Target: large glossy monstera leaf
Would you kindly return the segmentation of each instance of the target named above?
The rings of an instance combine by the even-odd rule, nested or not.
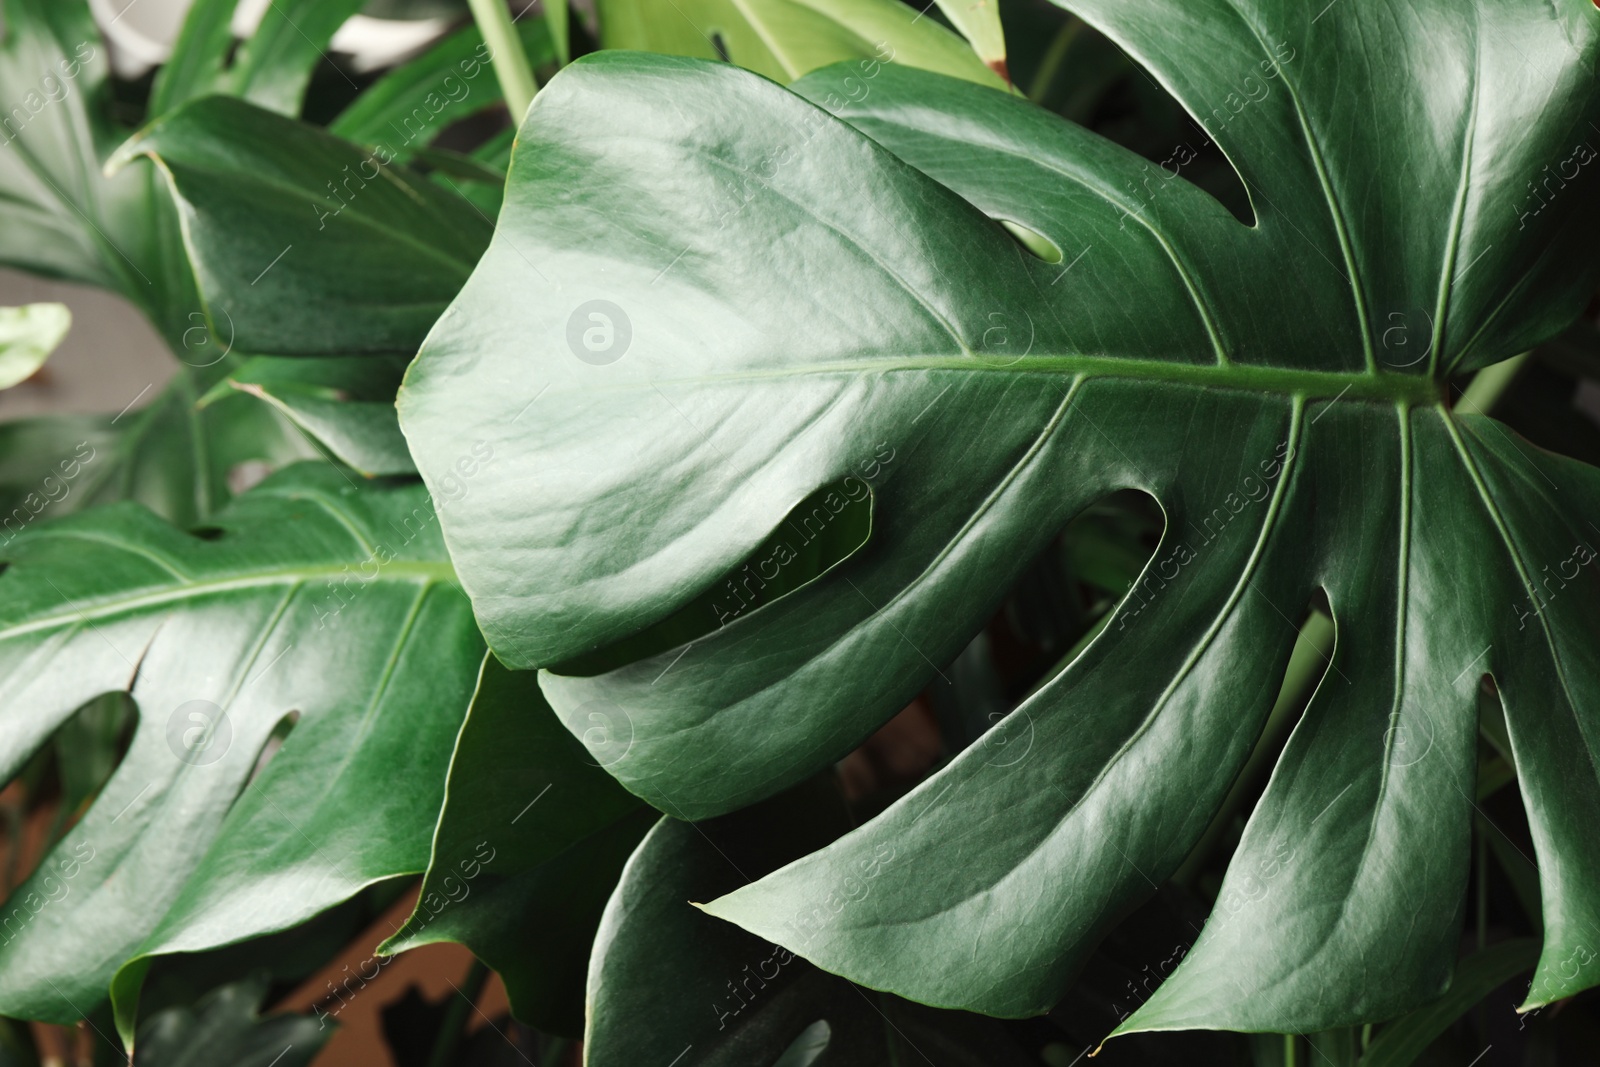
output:
[[[485,649],[443,549],[433,506],[420,486],[356,488],[329,465],[292,466],[235,502],[198,535],[178,530],[130,502],[27,528],[6,547],[0,614],[0,777],[7,781],[77,708],[99,694],[126,690],[140,709],[131,747],[93,804],[0,909],[0,1012],[70,1023],[104,1003],[115,974],[122,1032],[131,1038],[140,977],[153,953],[196,951],[295,926],[374,882],[425,868],[452,744],[473,692]]]
[[[1595,282],[1599,12],[1589,0],[1302,4],[1278,0],[1078,0],[1068,5],[1162,81],[1233,161],[1255,215],[1248,224],[1175,174],[1001,92],[868,60],[818,72],[787,91],[744,72],[698,61],[608,53],[579,62],[545,88],[524,124],[494,245],[429,340],[400,394],[402,424],[425,479],[441,488],[472,439],[489,438],[502,460],[445,518],[446,539],[490,644],[509,666],[537,667],[554,710],[624,785],[669,813],[695,819],[745,806],[836,760],[940,673],[1027,565],[1073,515],[1113,489],[1138,488],[1159,500],[1168,524],[1157,552],[1100,637],[994,730],[874,821],[707,907],[849,979],[927,1003],[1015,1017],[1047,1010],[1101,934],[1185,858],[1253,747],[1309,601],[1324,593],[1338,630],[1330,667],[1247,825],[1211,920],[1180,967],[1123,1027],[1304,1031],[1389,1016],[1438,995],[1452,975],[1467,862],[1479,693],[1487,674],[1503,701],[1541,869],[1545,940],[1530,1005],[1600,982],[1599,655],[1594,545],[1600,471],[1531,448],[1493,421],[1448,406],[1447,378],[1503,359],[1561,330]],[[830,571],[776,601],[759,596],[852,502],[870,497],[871,539]],[[599,674],[562,665],[649,627],[710,591],[694,640]]]

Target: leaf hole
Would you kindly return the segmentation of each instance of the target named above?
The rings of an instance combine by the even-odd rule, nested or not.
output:
[[[278,755],[289,736],[297,726],[302,716],[300,710],[291,710],[280,718],[267,738],[263,743],[246,785],[246,789],[261,776],[270,762]]]
[[[594,676],[679,647],[744,618],[806,586],[861,550],[871,540],[873,497],[870,485],[862,478],[851,475],[820,487],[795,506],[756,550],[683,607],[632,636],[549,668],[553,673],[582,677]]]
[[[225,534],[224,528],[217,526],[200,526],[189,530],[190,535],[200,540],[211,542],[220,540]]]
[[[1149,164],[1131,184],[1131,194],[1146,205],[1159,201],[1169,183],[1184,179],[1211,195],[1243,225],[1255,226],[1255,217],[1246,186],[1214,138],[1187,109],[1111,39],[1092,30],[1084,44],[1103,54],[1108,50],[1116,52],[1100,78],[1099,91],[1064,103],[1062,114],[1145,158]],[[1207,117],[1225,141],[1234,118],[1244,122],[1262,94],[1282,92],[1281,73],[1269,78],[1260,70],[1246,70],[1240,77],[1238,91],[1224,98]]]
[[[52,735],[44,737],[1,794],[15,807],[5,830],[13,864],[0,891],[9,890],[11,903],[23,900],[34,878],[41,896],[53,897],[83,863],[82,841],[67,849],[58,847],[91,807],[127,755],[138,723],[137,706],[126,692],[114,691],[91,698],[59,723]],[[24,822],[23,803],[31,813]]]
[[[18,777],[34,783],[31,791],[40,808],[48,814],[46,837],[52,846],[80,820],[125,758],[138,723],[137,707],[129,694],[118,690],[93,697],[68,715],[22,769]]]
[[[1332,660],[1338,632],[1325,591],[1318,589],[1311,595],[1301,613],[1297,636],[1285,663],[1278,693],[1250,752],[1204,832],[1173,878],[1181,885],[1198,887],[1212,899],[1220,889],[1222,875],[1242,835],[1244,825],[1264,792],[1270,776],[1288,740],[1312,700],[1334,669]]]
[[[1143,490],[1123,489],[1110,493],[1083,509],[1031,560],[987,624],[943,672],[951,683],[936,682],[924,692],[938,719],[945,745],[952,753],[965,748],[1073,661],[1101,630],[1153,559],[1165,528],[1165,518],[1157,501]]]
[[[1543,899],[1537,862],[1537,851],[1523,796],[1517,787],[1517,770],[1507,722],[1504,696],[1491,672],[1480,675],[1476,689],[1479,731],[1473,821],[1473,832],[1479,847],[1474,850],[1474,871],[1469,883],[1468,914],[1483,914],[1491,925],[1505,928],[1519,936],[1541,936],[1543,932]]]
[[[1064,257],[1061,248],[1049,238],[1033,229],[1013,220],[999,219],[1000,225],[1029,253],[1047,263],[1061,263]]]

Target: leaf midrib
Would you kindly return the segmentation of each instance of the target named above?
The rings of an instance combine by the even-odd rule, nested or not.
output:
[[[771,379],[809,375],[884,373],[894,371],[963,371],[978,374],[1048,374],[1096,379],[1130,379],[1310,399],[1336,397],[1428,406],[1443,402],[1444,382],[1422,376],[1377,372],[1326,372],[1234,363],[1226,366],[1100,356],[1058,355],[1026,355],[1005,366],[981,356],[927,356],[847,360],[664,379],[635,379],[607,388],[591,381],[573,382],[574,390],[586,395],[609,391],[629,391],[646,387]]]
[[[173,602],[200,598],[213,594],[272,587],[282,584],[303,584],[320,578],[355,577],[364,583],[382,581],[388,583],[420,582],[429,586],[440,583],[457,584],[457,576],[448,562],[396,561],[384,565],[378,578],[362,580],[348,562],[335,566],[298,567],[270,569],[220,580],[191,582],[157,592],[86,603],[80,608],[70,606],[67,613],[42,617],[11,626],[0,627],[0,644],[25,635],[69,624],[109,618]]]

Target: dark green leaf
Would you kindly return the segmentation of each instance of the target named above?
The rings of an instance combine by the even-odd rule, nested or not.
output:
[[[445,556],[431,504],[419,488],[358,490],[327,466],[300,466],[271,479],[215,517],[216,529],[204,540],[174,529],[135,504],[114,505],[30,528],[7,546],[0,652],[8,689],[8,726],[0,740],[0,778],[8,779],[75,709],[97,694],[125,690],[139,706],[139,725],[129,751],[91,807],[4,906],[9,939],[0,948],[0,1006],[23,1016],[68,1022],[103,1002],[114,972],[133,956],[142,958],[118,977],[119,1028],[130,1034],[139,977],[155,952],[197,951],[296,925],[374,882],[422,870],[442,794],[448,747],[467,705],[483,648]],[[265,743],[292,712],[299,723],[264,769],[256,770]],[[405,767],[406,789],[390,786],[396,766]]]
[[[640,1063],[666,1050],[667,1058],[692,1045],[698,1064],[772,1065],[810,1025],[825,1015],[840,1046],[859,1055],[874,1045],[875,1029],[861,1014],[865,995],[780,948],[702,914],[691,905],[711,899],[839,836],[849,820],[835,786],[819,782],[716,822],[692,825],[669,818],[660,820],[631,859],[608,905],[594,949],[587,994],[591,1014],[585,1035],[587,1062],[596,1067]]]
[[[157,158],[180,202],[186,243],[205,301],[212,336],[230,337],[240,351],[278,355],[341,355],[412,351],[469,274],[488,238],[491,224],[471,205],[394,164],[382,147],[370,153],[310,126],[227,97],[210,97],[189,104],[156,122],[121,148],[110,165],[125,165],[143,154]]]
[[[374,147],[386,146],[397,159],[405,160],[430,143],[451,124],[503,101],[500,86],[491,69],[492,53],[475,24],[469,24],[437,43],[419,57],[387,73],[365,91],[329,125],[329,131],[352,142]],[[539,67],[554,58],[551,40],[543,19],[528,16],[517,22],[520,39],[532,65]]]
[[[333,1032],[311,1017],[285,1014],[262,1018],[257,1012],[268,991],[265,979],[252,979],[221,987],[197,1003],[193,1009],[174,1008],[155,1015],[140,1029],[132,1067],[214,1067],[220,1063],[235,1067],[307,1067]]]
[[[451,761],[446,804],[440,818],[425,882],[414,914],[381,951],[391,953],[443,940],[461,941],[502,975],[516,1017],[543,1030],[577,1035],[583,1028],[582,980],[596,924],[625,860],[651,823],[648,816],[628,817],[642,806],[606,775],[562,726],[545,703],[531,674],[509,672],[489,656]]]
[[[593,1067],[623,1067],[693,1050],[694,1062],[705,1067],[779,1067],[807,1062],[829,1067],[931,1062],[952,1067],[994,1067],[1025,1062],[998,1026],[988,1020],[926,1009],[855,987],[808,964],[785,949],[710,918],[692,906],[766,874],[790,858],[827,842],[847,827],[849,821],[834,783],[815,779],[783,795],[733,815],[695,825],[668,818],[660,820],[633,855],[605,911],[589,972],[586,1062]],[[856,872],[853,893],[871,893],[876,870],[893,856],[885,852],[878,864]]]
[[[245,101],[285,115],[297,115],[314,71],[320,62],[330,62],[326,51],[335,33],[367,0],[272,0],[254,33],[244,43],[230,75],[230,90]]]
[[[495,244],[409,373],[400,419],[430,485],[472,436],[504,441],[505,464],[446,518],[454,557],[492,647],[512,667],[546,667],[620,641],[712,590],[743,602],[784,563],[751,555],[810,492],[851,475],[872,495],[872,540],[827,575],[686,645],[592,677],[543,673],[550,704],[581,734],[580,709],[603,699],[629,717],[633,745],[609,770],[640,796],[695,819],[746,805],[836,760],[902,707],[972,638],[1012,582],[1078,511],[1119,488],[1148,492],[1168,519],[1158,554],[1100,636],[1007,720],[870,824],[708,907],[862,985],[1009,1017],[1046,1011],[1104,932],[1188,855],[1254,746],[1312,596],[1325,593],[1337,631],[1330,671],[1292,734],[1233,858],[1214,917],[1177,971],[1122,1029],[1321,1030],[1390,1016],[1437,997],[1454,967],[1470,835],[1479,679],[1490,673],[1501,690],[1543,874],[1546,945],[1530,1006],[1600,982],[1590,943],[1600,922],[1600,782],[1594,770],[1600,666],[1585,636],[1600,627],[1588,514],[1600,498],[1600,471],[1530,449],[1494,422],[1446,407],[1446,378],[1511,356],[1562,330],[1595,285],[1600,167],[1583,165],[1600,109],[1600,12],[1586,0],[1530,7],[1504,0],[1393,9],[1377,0],[1345,0],[1325,16],[1288,0],[1082,1],[1070,5],[1166,84],[1238,167],[1256,215],[1248,226],[1194,185],[1014,97],[896,65],[855,63],[811,76],[792,93],[726,65],[606,52],[573,64],[540,93],[524,125]],[[867,898],[833,914],[819,905],[886,842],[897,854]],[[1559,196],[1523,203],[1525,184],[1548,164],[1570,174]],[[996,220],[1019,224],[1062,250],[1058,264],[1028,253]],[[1399,349],[1394,315],[1423,343]]]

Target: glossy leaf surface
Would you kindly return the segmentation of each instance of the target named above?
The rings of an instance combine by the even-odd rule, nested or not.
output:
[[[549,667],[624,639],[709,591],[722,606],[695,642],[592,677],[544,672],[543,689],[575,734],[596,705],[629,726],[631,748],[607,768],[641,797],[692,819],[736,809],[829,765],[939,676],[1027,564],[1077,512],[1118,488],[1150,493],[1168,517],[1158,554],[1099,638],[991,733],[870,824],[708,908],[836,973],[922,1002],[1017,1017],[1047,1010],[1104,931],[1181,863],[1229,789],[1277,692],[1303,609],[1320,589],[1338,628],[1330,672],[1292,735],[1236,852],[1210,925],[1176,972],[1123,1028],[1314,1031],[1393,1015],[1437,997],[1452,972],[1467,861],[1479,679],[1500,686],[1542,871],[1545,942],[1531,1005],[1600,982],[1600,965],[1582,953],[1600,927],[1600,782],[1593,767],[1600,665],[1585,637],[1600,625],[1587,515],[1600,499],[1600,471],[1531,449],[1496,423],[1445,406],[1444,378],[1501,360],[1562,330],[1594,285],[1598,169],[1590,165],[1600,13],[1587,1],[1413,5],[1402,17],[1375,0],[1346,0],[1326,15],[1278,0],[1188,4],[1086,0],[1068,5],[1161,79],[1229,155],[1255,210],[1247,225],[1186,180],[1008,95],[903,67],[862,61],[818,73],[789,92],[724,65],[612,53],[581,60],[544,89],[523,125],[496,242],[409,372],[400,419],[430,485],[472,436],[488,435],[506,461],[445,519],[453,555],[492,648],[513,667]],[[750,554],[781,529],[803,546],[846,502],[790,517],[795,504],[835,481],[872,500],[872,540],[831,572],[775,602],[744,610],[794,553]],[[817,910],[886,841],[898,856],[867,896],[835,912]],[[1562,195],[1524,202],[1527,181],[1565,161]],[[1027,252],[999,221],[1040,237]]]
[[[815,779],[773,799],[729,816],[692,825],[671,818],[661,819],[632,856],[606,908],[589,970],[586,1062],[592,1067],[620,1067],[691,1049],[704,1067],[783,1067],[787,1064],[851,1067],[907,1062],[956,1067],[998,1067],[1031,1063],[992,1020],[934,1010],[862,989],[817,969],[785,949],[704,915],[695,905],[763,875],[793,856],[826,843],[849,825],[835,784]],[[858,874],[865,884],[893,854],[885,852]]]
[[[7,546],[0,645],[7,709],[0,721],[0,770],[7,779],[86,699],[125,690],[139,706],[139,722],[130,748],[94,803],[4,905],[14,934],[0,949],[0,1003],[7,1013],[66,1022],[104,1002],[113,974],[132,956],[209,948],[295,925],[376,881],[424,869],[450,744],[466,708],[484,649],[444,554],[431,504],[419,488],[356,490],[333,468],[301,465],[270,480],[221,513],[203,539],[174,529],[134,504],[114,505],[27,529]],[[119,978],[120,1028],[129,1035],[142,962]],[[263,769],[257,763],[268,738],[294,712],[297,725]],[[397,768],[404,768],[407,789],[388,787]]]
[[[158,160],[179,201],[186,245],[202,292],[212,335],[229,337],[241,351],[277,355],[343,355],[412,351],[469,274],[488,238],[491,223],[461,198],[394,165],[392,154],[381,148],[367,151],[313,127],[229,97],[202,98],[153,123],[119,150],[111,165],[124,166],[146,154]]]
[[[516,1017],[543,1030],[576,1035],[583,1031],[583,976],[600,913],[627,858],[651,823],[641,804],[606,775],[548,708],[531,673],[509,671],[487,656],[475,696],[451,758],[446,795],[423,888],[412,917],[382,948],[387,954],[448,939],[465,944],[502,976]]]

